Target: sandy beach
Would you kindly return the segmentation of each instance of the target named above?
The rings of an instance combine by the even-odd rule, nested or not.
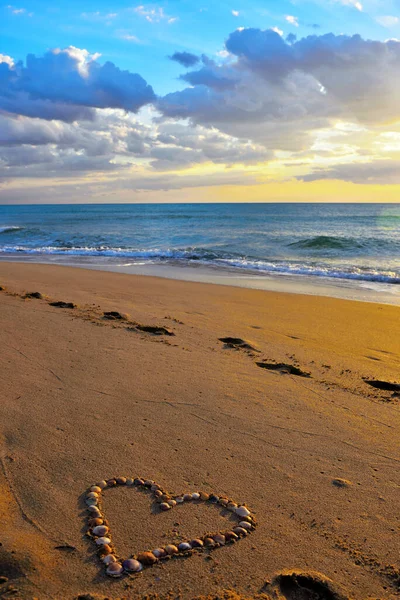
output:
[[[399,521],[400,465],[400,393],[394,384],[400,383],[400,308],[396,306],[238,288],[56,266],[0,262],[1,393],[0,414],[0,597],[25,599],[126,598],[256,598],[288,600],[395,599],[400,595]],[[256,517],[257,527],[237,542],[159,562],[138,574],[111,580],[96,552],[96,545],[89,535],[84,495],[92,484],[118,476],[151,478],[172,495],[205,491],[247,506]],[[147,492],[124,484],[104,491],[102,504],[116,554],[121,558],[233,527],[232,512],[208,502],[186,502],[162,513]],[[105,318],[107,311],[117,311],[123,318]],[[74,307],[52,306],[52,302],[73,303]]]

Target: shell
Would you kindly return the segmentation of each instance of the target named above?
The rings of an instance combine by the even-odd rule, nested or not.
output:
[[[106,571],[107,575],[114,577],[119,577],[121,576],[123,572],[123,568],[121,564],[117,562],[111,562],[108,567]]]
[[[203,491],[201,491],[200,494],[200,499],[204,501],[210,500],[209,499],[209,494]]]
[[[217,495],[213,494],[212,493],[209,497],[209,501],[212,503],[218,503],[219,499],[219,497]]]
[[[91,498],[86,498],[85,503],[86,501],[87,506],[96,506],[98,502],[98,498],[90,497]]]
[[[151,488],[151,486],[155,483],[151,480],[145,480],[144,482],[144,486],[147,487]]]
[[[195,492],[195,493],[192,494],[192,499],[195,500],[199,500],[200,498],[200,493]]]
[[[219,499],[219,504],[225,507],[228,505],[229,501],[226,497],[222,497],[220,498]]]
[[[161,491],[162,490],[157,490],[154,492],[154,496],[157,498],[161,497],[163,495]]]
[[[192,548],[202,548],[204,545],[202,540],[200,539],[195,539],[190,542]]]
[[[144,484],[144,480],[140,478],[135,478],[134,481],[134,485],[139,486],[145,485]]]
[[[157,484],[153,484],[150,489],[154,492],[155,491],[160,490],[160,486]]]
[[[107,482],[107,486],[110,487],[112,487],[116,485],[116,480],[114,479],[109,479]]]
[[[97,536],[103,536],[107,534],[109,530],[110,529],[106,526],[104,525],[101,525],[94,527],[92,533]]]
[[[107,487],[107,482],[104,480],[103,480],[99,482],[93,487],[97,487],[101,489],[102,490]]]
[[[251,515],[250,511],[244,506],[239,506],[235,511],[238,516],[243,517],[247,517]]]
[[[178,503],[183,503],[184,501],[183,497],[176,497],[175,500]]]
[[[160,508],[162,511],[166,511],[171,509],[171,507],[168,503],[164,502],[160,504]]]
[[[126,483],[126,485],[130,486],[133,485],[134,481],[133,478],[127,478]]]
[[[184,494],[183,499],[185,501],[190,501],[194,498],[192,498],[192,494]]]
[[[138,572],[142,571],[143,567],[143,566],[138,560],[132,559],[128,559],[123,561],[122,566],[125,571],[130,572]]]
[[[99,546],[99,554],[103,557],[106,555],[112,554],[113,552],[113,551],[110,545]]]
[[[116,479],[116,483],[120,485],[125,485],[127,481],[128,480],[124,477],[117,477]]]
[[[113,562],[117,562],[117,560],[113,554],[108,554],[102,559],[103,563],[107,565]]]
[[[192,548],[190,544],[190,543],[185,542],[181,542],[178,546],[179,551],[181,551],[182,552],[191,550]]]
[[[172,499],[168,500],[168,503],[171,508],[173,508],[177,504],[176,500]]]
[[[238,539],[238,535],[234,532],[233,531],[229,531],[225,533],[226,542],[227,541],[235,541]]]
[[[102,545],[107,545],[111,544],[111,540],[109,538],[105,537],[100,537],[96,539],[96,544],[99,545],[104,546]]]
[[[98,507],[94,505],[89,505],[87,509],[93,516],[97,517],[97,516],[101,517],[101,513]]]
[[[96,492],[94,493],[100,494],[102,490],[103,489],[98,486],[99,485],[95,485],[90,488],[91,493],[92,492]]]
[[[103,519],[96,517],[95,518],[91,518],[89,521],[89,527],[95,527],[99,526],[103,524]]]
[[[226,541],[226,539],[224,535],[222,534],[217,534],[213,536],[214,541],[218,544],[221,545],[225,545]]]
[[[240,527],[247,530],[251,530],[252,528],[252,527],[251,523],[243,521],[242,520],[239,524],[239,528]]]
[[[206,537],[205,539],[204,537],[204,545],[207,547],[211,547],[215,546],[215,544],[214,540],[210,537]]]
[[[153,565],[157,560],[156,556],[151,552],[142,552],[137,555],[137,560],[144,565]]]
[[[236,503],[232,502],[229,502],[227,505],[227,509],[233,512],[235,512],[237,508],[238,507]]]
[[[95,498],[96,500],[99,496],[99,494],[97,492],[93,491],[89,492],[86,496],[86,499]]]
[[[157,496],[157,500],[159,503],[163,502],[167,502],[170,498],[171,497],[167,494],[163,493],[159,496]]]
[[[154,550],[152,552],[156,558],[161,558],[167,555],[166,551],[162,548],[158,548]]]
[[[165,550],[168,555],[171,555],[179,553],[178,552],[178,548],[174,545],[170,544],[166,546],[165,545]]]
[[[247,530],[241,527],[235,527],[232,531],[238,535],[246,535],[248,533]]]

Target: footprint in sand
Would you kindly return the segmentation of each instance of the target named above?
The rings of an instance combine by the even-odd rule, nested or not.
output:
[[[144,325],[137,324],[133,327],[126,328],[129,331],[140,331],[148,333],[155,335],[175,336],[175,334],[170,328],[162,326],[158,326]]]
[[[44,298],[42,294],[39,292],[29,292],[22,296],[24,300],[25,299],[42,299]]]
[[[248,342],[240,338],[230,337],[225,337],[223,338],[219,338],[219,341],[223,342],[225,344],[225,348],[248,350],[255,352],[261,352],[253,346]]]
[[[337,588],[333,581],[321,574],[316,572],[294,571],[286,571],[276,576],[268,587],[267,585],[267,591],[273,591],[279,600],[349,600],[349,596]]]
[[[55,301],[53,302],[49,302],[49,305],[55,307],[61,308],[72,309],[76,308],[76,306],[74,303],[70,302],[59,301]]]
[[[127,314],[121,313],[117,311],[106,311],[104,312],[103,313],[103,318],[109,320],[128,320],[129,318]]]
[[[387,391],[400,392],[400,384],[398,383],[388,382],[381,380],[366,380],[365,378],[364,382],[369,385],[377,389]]]
[[[285,363],[276,363],[260,362],[256,362],[257,366],[269,370],[276,371],[282,374],[289,374],[309,378],[311,377],[311,374],[302,370],[299,368],[293,365]]]

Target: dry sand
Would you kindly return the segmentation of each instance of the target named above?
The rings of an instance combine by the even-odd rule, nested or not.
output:
[[[72,599],[88,593],[100,598],[135,598],[139,596],[233,598],[281,598],[289,600],[392,599],[400,597],[399,520],[400,476],[400,398],[397,392],[373,389],[363,379],[400,382],[400,308],[392,306],[234,288],[60,267],[0,263],[0,326],[1,336],[0,389],[0,598]],[[94,482],[117,475],[134,476],[141,474],[156,481],[173,493],[203,489],[246,503],[256,514],[259,525],[252,534],[233,545],[147,568],[139,576],[114,580],[107,578],[86,531],[82,494]],[[225,526],[224,515],[207,507],[184,505],[162,514],[155,513],[145,495],[122,486],[105,493],[104,504],[117,550],[124,556]],[[138,330],[136,323],[170,328],[176,336],[156,335]],[[219,337],[241,338],[256,350],[223,344]],[[127,313],[131,322],[104,320],[103,311]],[[74,310],[49,306],[51,300],[77,303]],[[256,363],[290,365],[277,371],[258,367]],[[303,377],[285,372],[294,366],[312,376]],[[43,299],[23,298],[25,291],[42,293]]]

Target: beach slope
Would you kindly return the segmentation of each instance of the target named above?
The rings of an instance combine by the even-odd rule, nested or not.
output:
[[[0,399],[0,596],[28,599],[75,598],[87,593],[99,598],[172,597],[271,598],[287,600],[397,598],[400,592],[399,530],[400,448],[400,354],[400,311],[398,307],[292,294],[285,294],[53,266],[0,263]],[[118,476],[137,477],[151,478],[173,494],[203,491],[244,503],[256,514],[257,528],[237,543],[156,564],[136,576],[110,579],[96,554],[96,545],[87,535],[87,512],[82,495],[96,482]],[[123,484],[105,492],[103,505],[117,553],[122,557],[225,529],[232,516],[207,504],[186,503],[166,512],[157,511],[149,496]]]

